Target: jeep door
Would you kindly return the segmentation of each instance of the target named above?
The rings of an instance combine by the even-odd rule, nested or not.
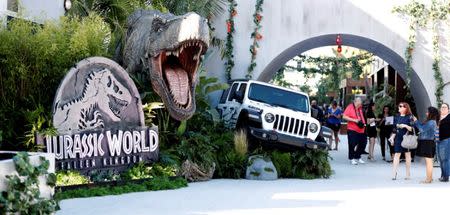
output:
[[[217,109],[220,115],[220,117],[224,122],[227,127],[234,128],[238,119],[242,104],[244,97],[247,84],[244,82],[234,82],[232,86],[228,89],[224,91],[218,104]]]

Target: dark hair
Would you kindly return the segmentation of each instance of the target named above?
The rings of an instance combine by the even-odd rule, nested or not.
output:
[[[446,105],[449,109],[450,107],[448,103],[442,103],[441,106],[444,105]]]
[[[431,120],[435,120],[437,122],[439,121],[440,115],[438,109],[434,107],[430,106],[429,108],[428,106],[428,115],[426,120],[428,121]]]
[[[369,113],[373,113],[372,107],[376,106],[374,105],[376,104],[371,101],[368,105],[367,108],[366,113],[368,114]]]
[[[337,102],[336,101],[332,101],[332,106],[337,106]]]

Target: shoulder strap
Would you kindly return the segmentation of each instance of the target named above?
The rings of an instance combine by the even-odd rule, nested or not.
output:
[[[359,120],[363,121],[363,116],[360,116],[360,115],[357,110],[355,105],[354,104],[353,102],[352,105],[353,105],[356,116],[358,119]]]

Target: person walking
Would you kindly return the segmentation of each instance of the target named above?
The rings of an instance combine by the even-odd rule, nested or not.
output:
[[[383,161],[392,162],[393,158],[394,150],[393,145],[391,145],[388,141],[387,145],[389,149],[390,156],[390,160],[386,160],[385,152],[386,150],[386,141],[390,136],[392,132],[393,128],[392,123],[393,125],[393,117],[390,112],[390,107],[386,105],[386,106],[383,107],[383,113],[382,113],[377,117],[381,120],[378,122],[378,126],[380,129],[380,134],[379,132],[381,151]]]
[[[367,108],[366,116],[367,120],[367,128],[366,126],[367,135],[369,138],[369,151],[368,160],[373,161],[375,161],[374,154],[374,149],[377,135],[376,124],[377,119],[376,118],[374,113],[375,107],[375,105],[372,101]]]
[[[312,117],[316,119],[322,124],[323,124],[324,118],[324,113],[322,109],[317,105],[317,101],[316,100],[312,100],[311,103],[311,109]]]
[[[438,157],[440,162],[441,172],[441,178],[438,180],[442,182],[448,182],[449,180],[450,168],[450,123],[449,106],[447,103],[443,103],[440,108],[440,119],[438,128],[439,130],[439,140],[437,145],[438,147]]]
[[[361,159],[361,155],[365,148],[367,142],[367,138],[365,132],[365,124],[366,124],[363,113],[362,106],[362,102],[361,98],[355,98],[353,103],[347,106],[343,114],[343,119],[347,121],[347,131],[349,147],[348,157],[352,165],[356,165],[359,163],[364,164],[365,162]]]
[[[414,125],[419,129],[418,145],[416,153],[417,156],[425,157],[426,167],[426,179],[420,183],[431,183],[433,180],[432,174],[433,170],[433,160],[435,155],[436,149],[436,145],[434,139],[437,123],[439,120],[439,111],[434,107],[428,107],[428,110],[426,114],[427,117],[425,122],[418,121],[416,117],[412,117],[415,123]]]
[[[395,180],[397,179],[397,169],[400,161],[400,157],[401,153],[405,153],[406,163],[406,175],[405,180],[410,180],[411,153],[409,150],[402,147],[401,143],[403,140],[403,136],[409,131],[413,130],[412,123],[413,125],[413,118],[409,104],[405,102],[401,102],[398,106],[398,110],[399,114],[395,116],[394,121],[393,135],[390,137],[389,141],[394,144],[394,150],[393,171],[393,175],[392,179]]]
[[[331,107],[328,109],[327,114],[327,118],[326,123],[327,127],[331,128],[332,129],[335,142],[335,146],[333,150],[338,150],[339,137],[338,136],[341,125],[342,110],[337,106],[337,102],[335,101],[333,101]],[[332,140],[330,137],[330,141],[329,143],[331,149],[332,144]]]

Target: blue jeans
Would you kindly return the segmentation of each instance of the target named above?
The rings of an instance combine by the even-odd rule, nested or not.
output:
[[[449,177],[450,171],[450,138],[443,140],[438,142],[438,156],[440,164],[441,172],[442,173],[441,176],[444,177]]]

